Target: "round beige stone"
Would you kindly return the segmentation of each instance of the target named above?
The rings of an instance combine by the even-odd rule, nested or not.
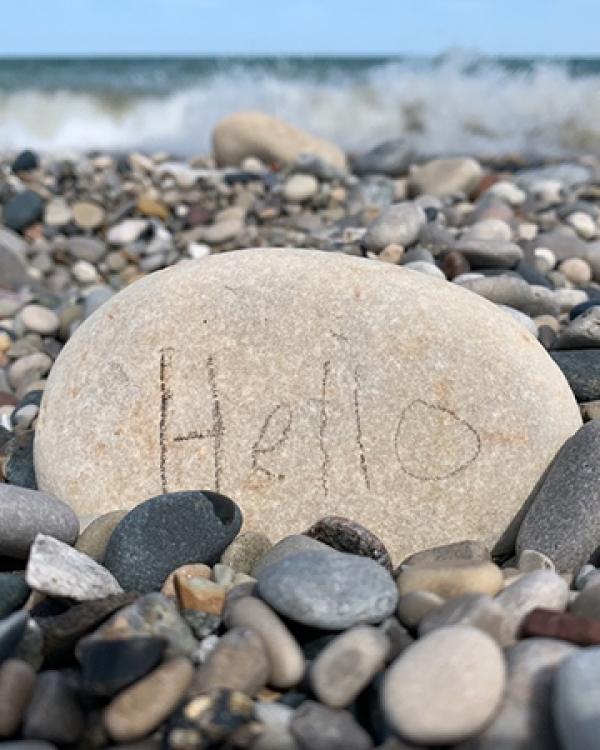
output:
[[[103,305],[78,328],[59,356],[49,376],[37,424],[34,460],[40,489],[69,502],[80,515],[133,506],[159,493],[195,488],[220,490],[241,504],[246,530],[263,531],[274,540],[307,527],[326,514],[346,515],[374,531],[398,561],[418,550],[466,538],[479,539],[492,548],[504,534],[562,443],[582,425],[578,407],[564,377],[537,341],[512,319],[483,298],[447,282],[376,261],[309,250],[251,249],[184,262],[135,282]]]
[[[342,170],[346,170],[346,159],[344,153],[334,144],[306,132],[273,116],[256,112],[240,112],[226,117],[219,122],[213,132],[213,149],[217,163],[222,166],[239,166],[246,157],[251,156],[257,157],[267,164],[292,165],[303,153],[316,156]]]
[[[104,222],[105,214],[104,209],[100,206],[94,203],[86,201],[73,203],[72,208],[73,217],[76,224],[81,228],[90,230],[98,228]]]

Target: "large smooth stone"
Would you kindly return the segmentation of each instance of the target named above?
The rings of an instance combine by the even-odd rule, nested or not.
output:
[[[80,326],[60,354],[48,378],[36,429],[35,460],[39,488],[68,501],[80,516],[134,506],[150,496],[192,488],[213,489],[239,502],[248,529],[264,531],[275,540],[307,527],[326,514],[342,515],[361,523],[382,539],[394,559],[457,539],[476,538],[492,547],[506,530],[561,445],[581,425],[580,413],[564,378],[538,342],[500,309],[457,286],[380,262],[308,250],[252,249],[191,261],[151,275],[121,291]]]
[[[284,165],[291,165],[304,155],[316,156],[339,169],[346,170],[346,159],[344,153],[334,144],[312,135],[288,123],[266,114],[254,112],[241,112],[227,116],[218,123],[213,132],[213,149],[217,163],[222,166],[239,166],[244,159],[249,156],[257,157],[266,163],[278,163]]]

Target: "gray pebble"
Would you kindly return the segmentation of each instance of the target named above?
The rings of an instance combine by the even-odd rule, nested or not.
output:
[[[324,629],[339,630],[346,629],[360,623],[378,623],[394,612],[397,602],[398,594],[394,581],[387,571],[371,559],[337,552],[308,551],[291,556],[271,565],[258,576],[257,588],[260,596],[279,613],[299,623]]]

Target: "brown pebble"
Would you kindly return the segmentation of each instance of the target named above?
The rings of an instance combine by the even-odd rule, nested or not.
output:
[[[360,524],[344,517],[331,515],[322,518],[310,527],[304,534],[325,544],[338,551],[371,558],[391,572],[393,568],[389,553],[381,540],[369,530]]]
[[[36,676],[35,671],[29,664],[18,659],[7,659],[0,667],[0,737],[9,737],[16,731],[21,722],[26,709],[30,701]]]
[[[189,564],[181,566],[170,573],[163,584],[160,593],[173,598],[177,597],[174,580],[176,575],[182,578],[203,578],[210,580],[212,571],[208,565],[199,563],[195,564]]]
[[[441,268],[449,281],[460,275],[470,271],[470,265],[465,256],[460,251],[452,251],[445,255],[441,263]]]
[[[102,715],[104,726],[111,737],[120,742],[127,742],[143,739],[161,724],[175,709],[191,684],[194,672],[191,662],[186,657],[175,657],[160,666],[146,677],[125,690],[109,703]]]
[[[197,612],[205,612],[216,615],[220,615],[223,610],[226,594],[226,590],[223,586],[201,577],[194,577],[180,576],[177,573],[174,578],[174,583],[178,601],[181,610],[189,610]]]
[[[582,646],[600,645],[600,620],[587,619],[567,612],[537,608],[532,611],[525,619],[521,625],[520,634],[522,638],[529,637],[554,638]]]

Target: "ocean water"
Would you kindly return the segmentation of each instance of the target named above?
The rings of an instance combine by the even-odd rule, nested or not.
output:
[[[387,139],[402,136],[422,155],[468,153],[483,155],[525,154],[551,156],[600,152],[600,59],[492,59],[458,51],[432,59],[401,58],[246,58],[0,59],[0,150],[35,148],[43,151],[68,152],[95,149],[166,149],[182,156],[209,150],[211,130],[222,116],[246,108],[270,113],[334,141],[350,152],[363,150]]]

